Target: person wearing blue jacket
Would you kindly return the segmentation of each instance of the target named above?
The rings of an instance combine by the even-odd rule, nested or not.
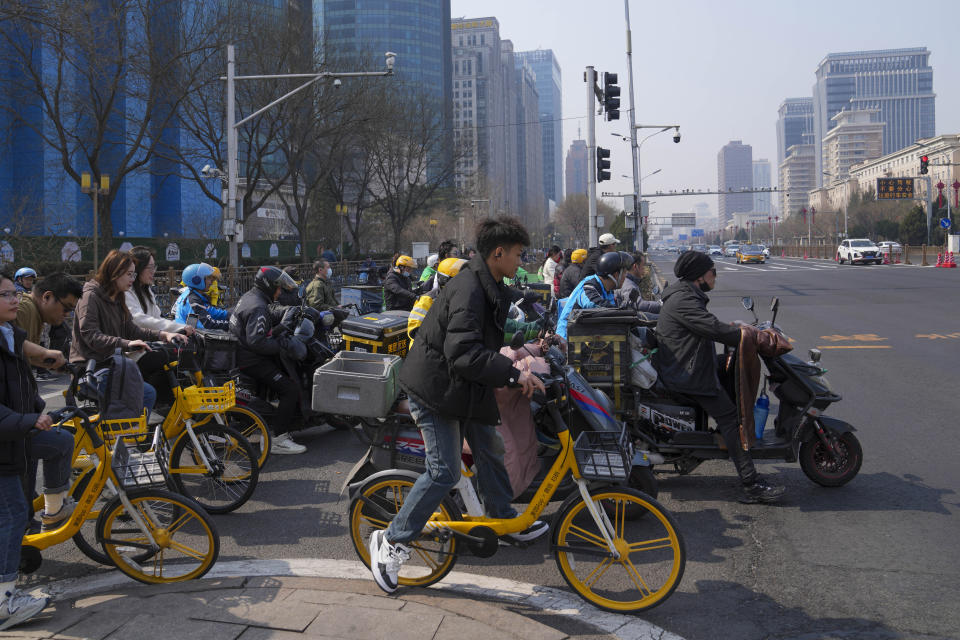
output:
[[[562,308],[557,324],[556,333],[567,340],[567,326],[571,312],[575,309],[584,309],[601,307],[608,308],[618,308],[616,289],[622,285],[627,271],[633,263],[633,258],[627,252],[609,252],[602,255],[597,262],[596,273],[585,278],[576,286],[569,297],[559,302]]]
[[[190,264],[183,270],[182,281],[185,287],[174,305],[174,318],[177,323],[186,323],[188,315],[193,312],[197,317],[197,328],[202,328],[224,331],[229,331],[229,311],[216,307],[211,303],[207,292],[215,280],[213,267],[206,263]]]

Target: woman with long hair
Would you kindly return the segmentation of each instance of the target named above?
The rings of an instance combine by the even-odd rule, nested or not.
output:
[[[147,342],[161,340],[166,342],[185,341],[185,336],[163,330],[144,328],[135,323],[125,301],[126,292],[132,288],[137,274],[134,259],[130,253],[111,250],[101,264],[94,278],[84,285],[82,297],[75,310],[70,358],[71,362],[82,363],[90,359],[102,362],[111,356],[117,348],[125,352],[138,351],[150,351]],[[144,405],[147,410],[152,410],[156,397],[156,391],[152,385],[144,382]]]
[[[136,273],[133,285],[125,293],[125,302],[135,324],[139,327],[189,335],[194,333],[193,327],[162,317],[161,312],[156,302],[152,289],[156,267],[155,254],[150,248],[143,246],[134,246],[129,253],[133,259]],[[165,352],[154,351],[135,358],[145,382],[154,387],[161,402],[165,404],[173,403],[173,395],[163,368],[169,361]],[[192,354],[186,351],[180,354],[180,359],[186,367],[192,360]]]

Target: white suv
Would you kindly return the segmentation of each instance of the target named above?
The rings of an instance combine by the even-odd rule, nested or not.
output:
[[[882,263],[882,255],[878,246],[872,241],[868,239],[850,239],[842,241],[837,250],[837,261],[841,264],[848,261],[852,264],[859,263],[866,264],[872,262],[878,265]]]

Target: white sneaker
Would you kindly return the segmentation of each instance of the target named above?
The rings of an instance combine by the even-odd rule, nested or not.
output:
[[[6,594],[0,602],[0,630],[4,630],[27,621],[42,611],[49,603],[50,597],[34,597],[15,588]]]
[[[299,454],[304,453],[307,449],[305,446],[297,443],[292,439],[288,433],[286,433],[272,437],[271,449],[271,453],[275,454],[286,455]]]
[[[400,543],[392,544],[385,539],[385,530],[376,530],[371,535],[368,548],[370,555],[370,568],[376,583],[383,590],[388,593],[392,593],[398,589],[398,576],[401,565],[410,558],[410,548]]]

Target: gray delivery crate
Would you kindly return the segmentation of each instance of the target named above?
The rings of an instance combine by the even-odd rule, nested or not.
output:
[[[332,414],[366,417],[382,417],[387,415],[399,392],[398,379],[402,358],[392,355],[351,351],[340,351],[335,357],[315,371],[313,388],[312,407],[314,411]]]

